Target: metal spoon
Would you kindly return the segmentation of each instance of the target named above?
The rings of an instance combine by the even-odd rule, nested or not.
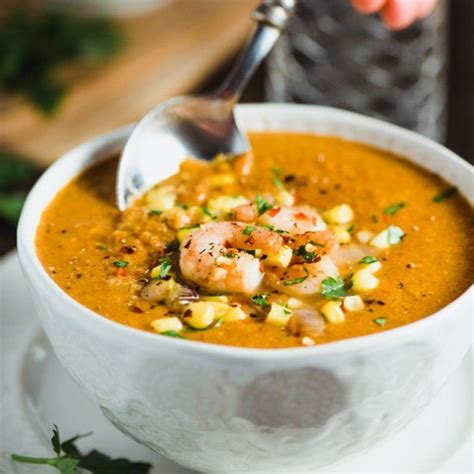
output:
[[[250,151],[250,145],[245,135],[238,127],[234,118],[233,107],[238,100],[245,86],[257,67],[267,55],[276,42],[294,10],[296,0],[263,0],[252,14],[252,18],[258,23],[254,33],[224,83],[214,94],[199,96],[184,96],[173,98],[161,104],[149,112],[135,127],[123,150],[119,165],[117,180],[117,202],[119,209],[124,210],[135,198],[153,185],[177,172],[182,161],[190,156],[205,160],[211,160],[219,154],[237,155]]]

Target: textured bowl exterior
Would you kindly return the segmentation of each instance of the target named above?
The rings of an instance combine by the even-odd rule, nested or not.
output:
[[[79,383],[89,397],[100,406],[105,416],[119,429],[139,442],[183,465],[203,471],[285,471],[322,468],[370,447],[399,430],[416,416],[433,398],[462,360],[472,341],[472,289],[429,318],[391,331],[309,348],[265,350],[224,347],[159,337],[117,324],[92,312],[73,300],[51,280],[37,258],[34,244],[35,232],[43,210],[59,190],[83,168],[121,149],[130,131],[129,127],[87,143],[70,152],[49,169],[31,192],[24,209],[19,227],[19,256],[25,276],[32,290],[42,324],[60,361]],[[283,130],[335,135],[368,143],[407,157],[411,160],[442,175],[456,186],[472,201],[472,168],[445,148],[408,131],[351,113],[311,106],[279,105],[251,105],[239,107],[237,117],[242,126],[251,130]]]

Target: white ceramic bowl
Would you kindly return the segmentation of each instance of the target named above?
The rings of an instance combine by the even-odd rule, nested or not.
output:
[[[87,309],[72,299],[50,279],[35,253],[35,233],[43,211],[60,189],[81,170],[121,149],[131,130],[126,128],[79,146],[60,159],[43,175],[29,195],[19,223],[18,246],[22,268],[32,290],[42,324],[61,362],[117,428],[148,447],[184,465],[203,471],[238,471],[279,470],[290,471],[327,466],[368,448],[399,430],[417,415],[432,399],[461,361],[471,343],[472,289],[434,315],[406,326],[382,333],[309,348],[263,350],[226,347],[160,337],[117,324]],[[416,163],[441,175],[460,189],[472,201],[472,167],[443,147],[418,135],[385,123],[351,113],[322,107],[274,104],[238,106],[238,121],[248,130],[282,130],[334,135],[367,143],[404,156]]]

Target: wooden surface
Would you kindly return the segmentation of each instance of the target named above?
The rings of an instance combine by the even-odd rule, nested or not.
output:
[[[187,92],[195,88],[239,48],[252,25],[249,15],[256,0],[174,0],[170,5],[154,12],[125,22],[124,29],[127,39],[127,46],[119,57],[108,64],[86,71],[79,69],[73,79],[71,89],[54,118],[44,118],[19,99],[0,105],[0,144],[31,157],[42,164],[48,164],[70,148],[86,140],[136,120],[155,105],[169,97]]]

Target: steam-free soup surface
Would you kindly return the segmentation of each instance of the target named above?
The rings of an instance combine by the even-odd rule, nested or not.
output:
[[[159,185],[122,214],[115,208],[115,158],[85,171],[61,190],[45,211],[37,234],[37,250],[40,260],[53,280],[76,301],[110,319],[138,329],[157,333],[157,337],[170,336],[227,345],[266,348],[312,345],[378,332],[404,325],[434,313],[464,292],[472,281],[472,210],[456,190],[440,178],[386,152],[337,138],[285,133],[251,133],[253,154],[231,161],[220,158],[212,166],[189,160],[178,175]],[[212,261],[219,270],[211,274],[201,269]],[[237,263],[245,266],[245,277],[238,281]],[[200,247],[207,260],[200,261]]]

